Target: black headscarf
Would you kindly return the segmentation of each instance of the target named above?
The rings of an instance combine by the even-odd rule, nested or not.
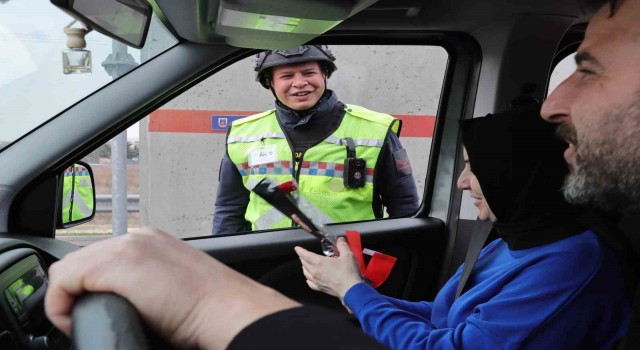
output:
[[[461,122],[463,144],[467,151],[471,170],[477,178],[487,203],[498,220],[493,224],[499,236],[506,241],[510,249],[525,249],[553,242],[584,231],[584,227],[577,222],[577,216],[581,210],[570,205],[565,201],[561,189],[569,169],[562,155],[567,145],[555,136],[555,125],[542,120],[540,116],[540,104],[528,106]]]

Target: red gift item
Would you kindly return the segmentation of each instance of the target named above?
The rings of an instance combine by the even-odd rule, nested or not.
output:
[[[287,193],[289,193],[297,190],[297,188],[294,182],[292,181],[289,181],[282,183],[277,186],[279,189]]]
[[[360,234],[358,231],[350,230],[346,232],[347,241],[353,253],[360,268],[362,275],[366,277],[371,283],[376,288],[386,281],[390,274],[396,262],[397,258],[389,255],[378,252],[374,252],[372,257],[367,265],[365,266],[361,241]]]

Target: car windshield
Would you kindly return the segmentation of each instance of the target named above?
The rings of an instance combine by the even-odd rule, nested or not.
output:
[[[0,0],[0,151],[10,144],[80,100],[142,63],[176,44],[178,42],[154,15],[150,27],[145,46],[140,50],[127,47],[95,31],[89,32],[86,36],[86,50],[90,51],[92,66],[91,73],[73,74],[63,74],[63,51],[68,49],[66,45],[67,39],[63,29],[72,22],[73,18],[61,11],[48,1],[36,0]],[[111,76],[105,68],[118,67],[110,70]],[[81,24],[75,23],[73,27],[81,28]]]

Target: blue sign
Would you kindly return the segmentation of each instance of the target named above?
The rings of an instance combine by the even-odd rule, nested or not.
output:
[[[212,118],[212,130],[220,130],[224,131],[228,130],[231,125],[231,123],[235,120],[246,117],[244,116],[221,116],[213,115]]]

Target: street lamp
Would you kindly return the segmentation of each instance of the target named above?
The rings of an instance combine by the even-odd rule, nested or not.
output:
[[[127,233],[127,219],[128,215],[127,206],[127,174],[126,170],[127,166],[126,162],[127,158],[127,132],[126,129],[113,139],[111,156],[112,164],[112,227],[113,235],[122,235]],[[135,61],[132,55],[128,53],[126,45],[114,40],[112,46],[112,52],[102,64],[107,73],[114,80],[127,73],[138,65]]]

